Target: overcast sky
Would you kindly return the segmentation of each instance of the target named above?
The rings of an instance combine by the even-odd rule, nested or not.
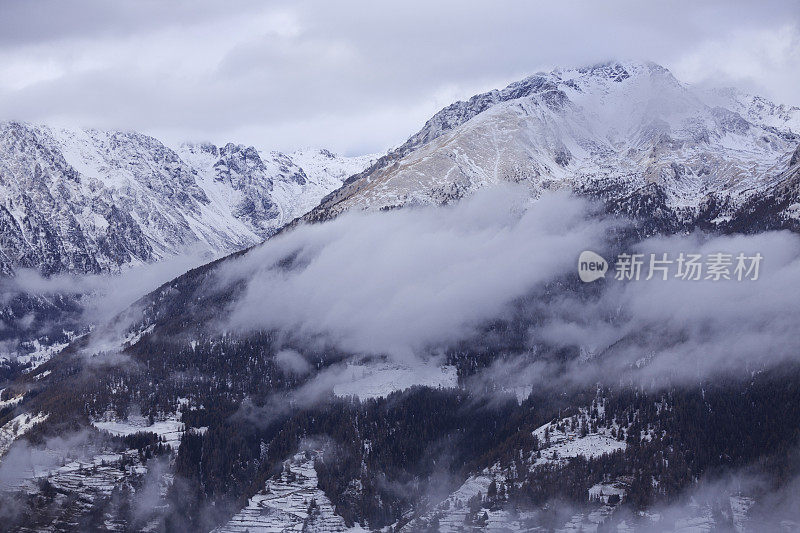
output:
[[[683,81],[699,84],[733,85],[763,94],[779,102],[800,105],[800,8],[797,0],[766,2],[613,2],[433,1],[429,0],[280,2],[139,1],[135,2],[0,0],[0,118],[148,132],[172,143],[182,140],[236,141],[268,149],[289,150],[303,146],[326,147],[345,154],[376,152],[401,142],[420,127],[436,110],[452,102],[555,66],[578,66],[615,58],[649,59],[668,67]]]

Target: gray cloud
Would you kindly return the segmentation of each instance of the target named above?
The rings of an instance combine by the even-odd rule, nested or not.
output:
[[[552,66],[572,66],[615,58],[651,59],[671,68],[686,81],[737,84],[795,104],[800,64],[800,15],[792,1],[645,4],[627,1],[544,4],[509,0],[467,6],[460,2],[268,2],[125,2],[109,3],[85,0],[67,7],[57,2],[5,2],[0,20],[0,117],[145,131],[174,140],[193,139],[248,142],[268,148],[288,149],[304,145],[324,145],[343,152],[377,151],[402,141],[440,107]]]
[[[78,335],[85,333],[90,327],[108,325],[96,329],[87,348],[87,352],[110,351],[109,357],[114,358],[136,309],[130,306],[138,299],[167,281],[208,260],[203,255],[185,255],[172,258],[156,263],[135,267],[116,274],[83,275],[65,274],[43,277],[33,269],[18,269],[13,277],[0,278],[0,308],[6,307],[13,310],[19,298],[23,302],[38,302],[43,304],[42,309],[31,311],[10,321],[0,323],[0,356],[13,358],[30,351],[32,341],[41,340],[46,346],[54,342],[50,335],[66,330]],[[108,358],[102,358],[97,361],[109,362]],[[54,307],[47,307],[48,302],[54,303]]]
[[[603,233],[611,223],[587,219],[587,205],[563,194],[553,194],[533,204],[521,186],[488,190],[452,207],[411,209],[379,214],[349,214],[323,225],[305,226],[278,237],[225,266],[219,274],[223,285],[242,278],[249,281],[244,296],[233,306],[226,328],[277,329],[307,338],[322,335],[345,350],[358,353],[383,354],[407,361],[435,346],[461,339],[481,322],[503,315],[512,299],[525,294],[544,281],[573,270],[573,262],[582,249],[603,240]],[[292,258],[292,268],[282,268],[286,258]]]
[[[87,322],[96,322],[111,318],[124,310],[140,297],[178,275],[205,262],[208,259],[202,256],[185,255],[167,259],[156,263],[138,266],[115,274],[81,275],[71,274],[59,274],[45,278],[32,269],[18,269],[14,276],[0,280],[0,303],[6,302],[12,297],[18,294],[49,296],[58,295],[77,296],[83,299],[85,316]]]
[[[800,480],[796,475],[779,485],[762,472],[755,465],[710,475],[704,475],[693,485],[687,488],[673,500],[659,502],[651,506],[647,512],[636,512],[632,506],[621,506],[605,518],[604,527],[608,530],[633,530],[644,533],[662,533],[668,531],[754,531],[775,533],[795,530],[800,522],[800,502],[799,498]],[[535,511],[528,516],[532,522],[559,523],[576,522],[587,529],[595,529],[596,525],[591,519],[587,507],[563,500],[551,500],[545,511]]]
[[[276,355],[276,362],[283,371],[288,374],[305,375],[311,370],[311,366],[297,351],[289,349],[280,350]]]
[[[800,341],[796,335],[800,305],[796,284],[800,277],[800,239],[790,232],[774,232],[752,236],[731,236],[715,237],[700,234],[649,239],[635,247],[643,253],[668,253],[673,259],[681,252],[707,254],[721,252],[752,255],[758,252],[764,257],[758,281],[685,281],[676,279],[620,282],[611,279],[598,298],[587,301],[568,293],[542,311],[546,317],[541,327],[530,329],[532,344],[554,347],[581,347],[584,357],[572,365],[570,379],[590,382],[628,374],[644,384],[666,384],[678,381],[703,379],[720,373],[762,369],[788,360],[796,361],[800,348]]]
[[[531,202],[523,186],[487,190],[453,206],[367,214],[352,213],[325,224],[299,227],[226,264],[217,272],[220,289],[244,279],[246,288],[219,326],[224,331],[279,330],[292,342],[318,347],[330,345],[350,354],[386,356],[409,365],[440,354],[459,343],[496,349],[485,325],[496,320],[511,320],[521,310],[529,329],[523,345],[501,358],[480,377],[509,389],[562,380],[566,386],[630,379],[642,384],[665,385],[708,378],[723,373],[760,369],[798,358],[800,343],[796,335],[800,305],[796,287],[800,276],[800,237],[788,232],[727,236],[696,234],[654,238],[625,245],[643,254],[716,253],[763,255],[759,280],[685,281],[677,279],[621,282],[612,274],[588,287],[577,282],[576,258],[586,248],[605,254],[621,245],[609,242],[612,230],[625,222],[597,217],[586,202],[561,194],[550,194]],[[559,357],[549,357],[569,349],[580,356],[566,363]],[[325,376],[326,391],[336,375]],[[556,292],[547,288],[558,282]]]
[[[0,463],[0,489],[8,490],[17,486],[26,480],[34,478],[36,472],[58,468],[66,459],[77,460],[88,460],[92,453],[97,453],[97,448],[91,440],[91,433],[87,430],[74,432],[61,436],[48,438],[42,446],[33,446],[25,439],[19,439],[14,442]]]
[[[800,501],[798,497],[800,486],[800,478],[796,475],[779,484],[758,469],[757,464],[750,467],[731,470],[715,476],[705,475],[693,486],[685,490],[675,502],[656,504],[645,517],[638,516],[626,509],[614,516],[614,523],[624,521],[636,524],[636,530],[647,533],[679,530],[691,523],[707,524],[712,516],[719,531],[755,531],[775,533],[796,529],[800,519]],[[796,471],[797,457],[795,451],[790,471]],[[734,506],[740,511],[747,510],[746,515],[737,516]]]

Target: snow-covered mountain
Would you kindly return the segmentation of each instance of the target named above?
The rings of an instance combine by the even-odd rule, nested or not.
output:
[[[115,319],[76,339],[63,318],[44,317],[63,330],[54,349],[36,340],[16,367],[0,368],[0,507],[14,501],[9,530],[362,531],[796,531],[800,363],[790,353],[764,358],[798,327],[787,287],[796,286],[796,271],[784,266],[757,285],[723,286],[707,294],[699,282],[695,299],[687,293],[645,292],[641,300],[618,297],[613,283],[586,285],[560,268],[536,283],[518,273],[545,264],[519,243],[566,205],[544,201],[525,206],[549,208],[526,219],[522,239],[509,239],[507,222],[485,225],[486,204],[465,202],[455,209],[405,210],[310,227],[197,268],[152,291]],[[347,180],[304,218],[322,221],[348,210],[445,203],[496,182],[516,181],[534,190],[567,189],[604,200],[612,209],[657,221],[664,234],[685,228],[754,232],[791,223],[800,204],[799,110],[733,91],[697,91],[654,64],[617,63],[537,75],[502,90],[459,101],[436,115],[402,146]],[[24,182],[2,169],[28,197],[25,209],[44,212],[19,232],[42,229],[85,248],[116,235],[131,258],[136,226],[153,259],[199,242],[209,248],[239,245],[240,229],[262,239],[342,180],[353,166],[324,152],[266,155],[242,146],[186,145],[171,149],[145,136],[90,132],[68,135],[47,128],[7,125],[3,150],[15,149],[4,165],[32,173]],[[426,328],[449,330],[438,340],[425,344],[418,363],[404,349],[398,362],[367,343],[366,354],[338,340],[361,327],[369,338],[413,336],[414,301],[426,293],[455,305],[431,308]],[[464,205],[476,205],[453,223],[398,229],[430,213],[456,213]],[[378,227],[377,239],[358,233],[339,250],[331,245],[337,225]],[[546,241],[575,243],[559,250],[573,265],[582,228],[548,234]],[[67,270],[86,257],[79,246],[58,250],[50,264]],[[789,250],[797,235],[738,237]],[[494,276],[510,286],[507,307],[491,304]],[[629,322],[626,313],[659,303],[669,311]],[[254,315],[304,315],[304,321],[247,322]],[[408,274],[397,290],[374,290],[363,272],[391,287],[393,278]],[[402,309],[391,328],[363,319]],[[440,319],[464,308],[465,325],[458,327]],[[114,206],[113,229],[93,215]],[[340,306],[343,293],[363,293],[356,306]],[[435,244],[436,255],[409,244],[418,238]],[[452,274],[425,281],[433,271],[454,263]],[[29,323],[30,308],[20,304],[12,317]],[[361,271],[352,267],[375,255],[381,264]],[[455,254],[451,242],[467,242],[470,254]],[[500,264],[474,260],[492,254],[506,258]],[[316,278],[306,291],[281,290]],[[20,212],[18,200],[3,205],[9,214]],[[671,358],[658,361],[652,350],[664,348]],[[482,301],[463,297],[476,285]],[[472,221],[478,237],[459,231]],[[744,319],[718,309],[741,308]],[[603,231],[607,216],[589,220]]]
[[[341,185],[343,179],[368,165],[370,157],[341,158],[325,150],[292,153],[260,152],[254,148],[230,143],[220,147],[209,144],[183,145],[173,150],[154,138],[143,134],[86,130],[69,130],[11,122],[0,125],[0,270],[7,273],[16,267],[38,268],[42,273],[115,271],[124,266],[156,260],[186,251],[217,256],[260,242],[279,227],[313,207],[326,194]]]
[[[524,182],[537,191],[564,188],[614,201],[617,208],[635,215],[658,208],[667,213],[674,223],[727,223],[745,205],[790,183],[794,195],[776,216],[783,221],[797,222],[797,173],[786,174],[800,139],[800,108],[774,104],[766,99],[732,90],[700,90],[677,80],[667,69],[652,63],[624,62],[537,74],[504,88],[475,96],[465,102],[456,102],[434,115],[419,132],[326,198],[319,207],[306,216],[307,220],[324,220],[351,208],[375,210],[407,205],[445,203],[484,186],[503,181]]]

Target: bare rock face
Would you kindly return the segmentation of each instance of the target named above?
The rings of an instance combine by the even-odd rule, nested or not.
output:
[[[800,163],[800,145],[798,145],[790,160],[789,166],[792,167]]]
[[[326,194],[338,187],[349,174],[360,171],[370,158],[343,158],[322,150],[284,154],[277,152],[262,153],[254,148],[230,143],[222,147],[207,144],[185,145],[173,150],[154,138],[142,134],[88,130],[67,130],[13,122],[0,124],[0,272],[9,274],[16,268],[34,268],[46,275],[63,272],[94,273],[119,270],[127,265],[150,262],[188,251],[214,257],[260,242],[279,227],[313,207]]]

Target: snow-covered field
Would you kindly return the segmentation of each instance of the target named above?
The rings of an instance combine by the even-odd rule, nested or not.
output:
[[[0,409],[15,405],[23,399],[24,395],[21,394],[6,400],[0,400]],[[1,394],[5,389],[0,389]]]
[[[408,365],[386,362],[379,363],[359,364],[348,363],[340,381],[334,386],[334,393],[339,396],[356,396],[362,399],[384,397],[395,391],[401,391],[416,385],[438,388],[452,388],[457,387],[457,375],[455,366],[440,366],[432,364],[422,364]]]
[[[564,462],[568,459],[581,455],[587,458],[599,457],[604,454],[626,449],[626,443],[618,440],[611,435],[611,430],[601,426],[597,432],[589,433],[584,436],[580,436],[579,428],[570,429],[570,419],[566,418],[556,422],[551,422],[543,425],[534,431],[534,435],[538,438],[540,445],[541,457],[537,458],[533,464],[538,465],[557,462]],[[563,430],[558,428],[563,426]]]
[[[48,345],[43,343],[38,339],[25,342],[22,347],[24,351],[7,353],[0,352],[0,362],[7,360],[13,361],[18,364],[26,366],[23,371],[27,373],[31,372],[57,354],[66,347],[70,343],[56,343]],[[71,334],[69,338],[75,338]]]
[[[151,426],[146,418],[138,415],[133,415],[124,420],[109,420],[93,421],[92,425],[100,430],[106,431],[111,434],[117,436],[124,436],[134,434],[138,432],[151,432],[156,434],[164,439],[164,443],[170,445],[173,450],[177,450],[180,444],[180,440],[185,428],[176,415],[162,420],[156,420]]]
[[[35,449],[35,453],[17,464],[17,468],[6,470],[0,485],[0,490],[24,490],[29,493],[38,491],[37,481],[45,479],[55,488],[66,491],[91,492],[104,495],[110,494],[117,482],[131,474],[144,474],[147,470],[138,462],[138,453],[134,450],[121,453],[115,453],[107,451],[73,459],[66,455],[63,450],[45,448],[41,450]],[[125,470],[119,466],[124,457],[130,465]]]
[[[31,365],[27,371],[29,372],[50,359],[66,347],[70,343],[58,343],[50,345],[42,345],[38,339],[31,342],[33,350],[29,352],[16,357],[17,362],[25,365],[29,364]]]

